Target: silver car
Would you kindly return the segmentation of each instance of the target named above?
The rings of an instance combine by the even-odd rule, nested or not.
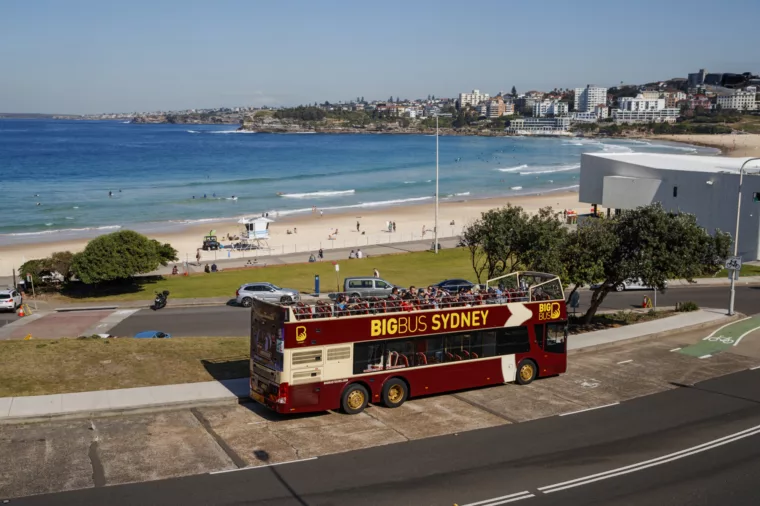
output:
[[[22,303],[22,298],[19,292],[14,289],[10,288],[5,290],[0,289],[0,309],[15,311]]]
[[[271,302],[281,302],[284,297],[289,297],[293,301],[300,301],[300,295],[297,290],[286,288],[282,288],[270,283],[261,282],[259,283],[247,283],[240,286],[236,293],[236,303],[244,307],[251,307],[254,298]]]
[[[343,291],[351,296],[360,297],[364,298],[373,296],[378,297],[386,297],[390,295],[394,285],[380,278],[368,277],[346,277],[344,281]]]

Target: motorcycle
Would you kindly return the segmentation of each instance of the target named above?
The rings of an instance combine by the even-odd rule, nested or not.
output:
[[[156,296],[154,302],[153,309],[156,310],[160,309],[166,306],[168,296],[170,292],[167,289],[162,292],[156,292]]]

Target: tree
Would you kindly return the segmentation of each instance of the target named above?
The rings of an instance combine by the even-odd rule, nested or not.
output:
[[[90,241],[82,252],[74,255],[72,269],[79,279],[86,284],[92,284],[129,279],[135,275],[147,273],[155,270],[160,265],[166,265],[168,261],[177,260],[177,251],[168,244],[162,244],[133,231],[125,230],[101,236]]]
[[[690,279],[705,272],[717,270],[728,255],[731,242],[730,235],[718,231],[712,236],[698,225],[694,215],[668,212],[658,203],[624,212],[620,217],[610,220],[598,220],[593,224],[581,226],[569,239],[565,262],[570,281],[577,284],[601,280],[599,287],[593,290],[589,308],[584,316],[585,323],[589,323],[608,293],[627,280],[639,278],[647,285],[663,291],[668,279]]]
[[[65,283],[69,282],[73,274],[72,267],[74,254],[69,251],[64,251],[60,252],[53,252],[50,257],[45,260],[50,271],[59,273]]]
[[[503,208],[490,210],[482,214],[481,218],[464,229],[463,240],[470,252],[471,265],[479,282],[499,276],[515,270],[526,269],[561,274],[563,265],[561,253],[567,233],[550,208],[542,208],[535,216],[529,216],[521,207],[508,205]]]
[[[511,90],[511,94],[513,98],[516,98],[517,96],[517,91],[515,86],[513,86]]]

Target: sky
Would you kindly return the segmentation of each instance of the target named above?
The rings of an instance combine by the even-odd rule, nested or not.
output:
[[[67,0],[1,0],[0,5],[0,112],[81,114],[243,106],[282,106],[356,99],[418,98],[427,96],[448,97],[474,89],[493,94],[516,87],[518,91],[627,83],[641,83],[685,76],[703,67],[712,72],[760,72],[760,51],[757,44],[757,21],[760,17],[760,1],[642,0],[637,2],[544,0],[539,2],[419,0],[373,2],[317,0],[150,0]]]

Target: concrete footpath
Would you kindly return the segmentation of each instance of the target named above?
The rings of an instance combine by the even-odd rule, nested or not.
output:
[[[248,398],[248,378],[240,379],[124,389],[37,396],[10,397],[0,398],[0,423],[44,420],[54,418],[78,418],[115,413],[149,411],[182,407],[238,403],[240,398]],[[662,337],[666,335],[731,322],[739,316],[728,317],[723,310],[703,309],[698,311],[679,314],[658,320],[622,327],[570,336],[568,340],[569,354],[638,339]]]

